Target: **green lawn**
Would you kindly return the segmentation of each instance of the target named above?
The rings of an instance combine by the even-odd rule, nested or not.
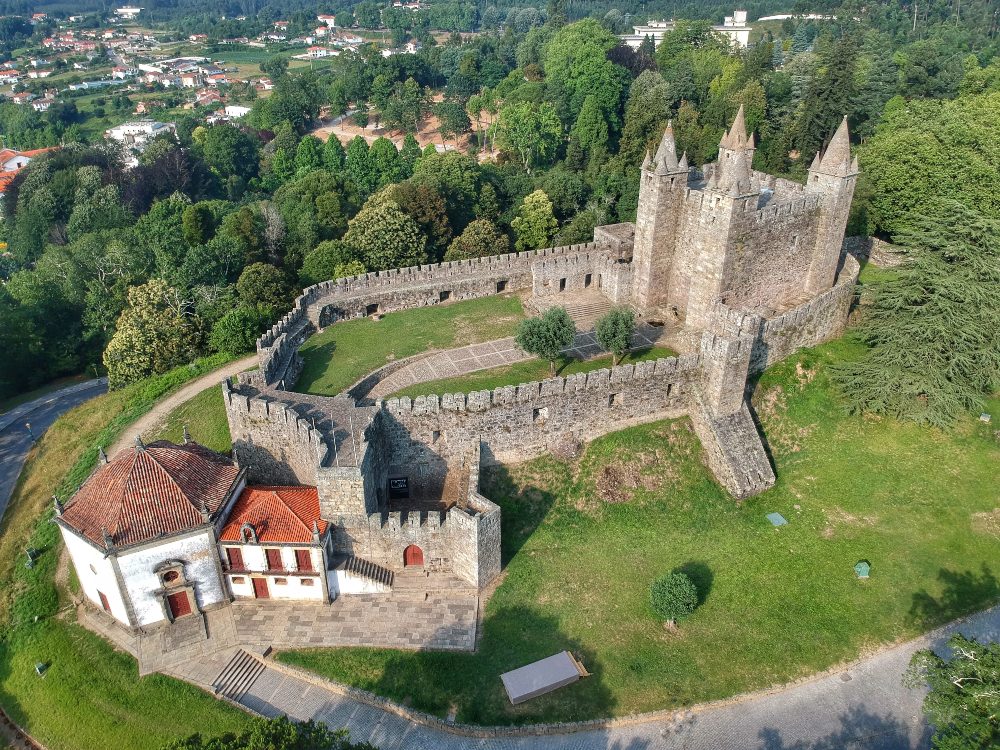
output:
[[[471,343],[502,338],[512,335],[517,323],[525,317],[520,297],[512,295],[497,295],[458,303],[424,307],[388,314],[377,321],[370,318],[339,322],[307,340],[300,350],[305,364],[295,390],[318,395],[337,395],[367,374],[396,359],[405,358],[430,349],[446,349]]]
[[[679,706],[724,697],[799,678],[999,600],[1000,590],[996,576],[1000,513],[996,475],[1000,445],[991,428],[970,416],[949,433],[885,419],[848,417],[828,381],[828,364],[854,356],[857,349],[843,340],[800,354],[766,372],[756,390],[755,403],[777,466],[778,486],[739,505],[725,495],[702,464],[700,447],[686,418],[628,429],[594,441],[575,465],[549,458],[484,472],[485,494],[502,505],[505,578],[486,607],[480,651],[471,655],[364,649],[282,652],[278,658],[443,716],[456,704],[460,721],[490,724],[582,719]],[[593,677],[515,708],[508,704],[498,676],[502,672],[567,648],[578,653]],[[698,583],[703,603],[675,634],[665,630],[648,611],[648,585],[654,577],[680,567]],[[861,558],[872,562],[872,579],[857,581],[851,568]],[[774,510],[786,516],[790,525],[774,529],[764,516]],[[990,410],[1000,414],[1000,400],[992,400]]]
[[[179,444],[183,438],[183,426],[187,425],[191,438],[196,442],[215,451],[228,454],[233,449],[225,409],[221,386],[217,384],[206,389],[171,412],[168,416],[163,428],[154,436],[147,438],[150,442],[157,440],[167,440]]]
[[[52,750],[147,750],[196,732],[209,730],[212,734],[239,730],[248,720],[243,713],[180,681],[157,675],[139,678],[134,658],[115,652],[109,644],[75,623],[66,592],[54,582],[57,560],[62,547],[57,529],[51,521],[51,494],[56,491],[64,500],[86,478],[96,463],[98,445],[110,445],[125,427],[151,408],[154,401],[191,379],[222,366],[228,359],[220,355],[96,398],[66,413],[45,433],[31,453],[0,526],[0,703],[12,719]],[[28,545],[41,552],[33,569],[24,567],[24,551]],[[43,679],[33,669],[39,661],[49,667]]]
[[[548,362],[534,359],[515,364],[473,372],[463,376],[429,381],[411,386],[391,395],[413,397],[429,394],[462,393],[484,390],[491,390],[505,386],[538,381],[551,377]],[[612,367],[612,357],[607,355],[586,360],[582,360],[569,357],[561,357],[557,363],[556,375],[564,376]],[[666,347],[653,347],[632,352],[623,358],[620,365],[675,356],[676,352]]]

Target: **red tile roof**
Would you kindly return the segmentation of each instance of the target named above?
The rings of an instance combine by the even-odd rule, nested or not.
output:
[[[115,546],[126,546],[195,528],[205,523],[201,509],[204,504],[210,513],[215,513],[230,495],[239,470],[230,459],[195,443],[176,445],[163,440],[146,446],[122,451],[107,464],[99,467],[72,499],[61,516],[61,520],[100,546],[105,547],[104,530],[108,531]]]
[[[33,158],[39,155],[53,151],[60,150],[61,146],[55,146],[43,148],[30,150],[22,152],[21,153],[29,158]]]
[[[245,488],[231,511],[229,519],[220,536],[220,540],[226,542],[242,542],[240,530],[244,524],[252,525],[260,543],[311,543],[313,539],[313,523],[317,524],[320,534],[326,533],[328,523],[320,518],[319,498],[316,488],[299,486],[283,487],[279,486]]]

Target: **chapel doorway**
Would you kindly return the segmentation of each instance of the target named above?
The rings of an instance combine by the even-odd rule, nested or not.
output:
[[[422,549],[415,545],[410,545],[404,549],[404,567],[423,567],[424,563],[424,559]]]
[[[252,579],[254,595],[256,599],[269,599],[269,591],[266,579],[254,577]]]
[[[176,620],[184,616],[191,614],[191,608],[190,599],[186,591],[181,591],[167,596],[167,600],[172,620]]]

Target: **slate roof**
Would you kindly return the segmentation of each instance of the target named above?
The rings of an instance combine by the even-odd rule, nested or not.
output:
[[[240,531],[244,524],[252,525],[260,543],[313,543],[313,523],[318,526],[320,535],[325,533],[329,524],[320,517],[319,497],[315,487],[295,486],[257,486],[245,488],[230,513],[228,521],[221,533],[220,540],[224,542],[242,542]]]
[[[148,445],[122,451],[107,464],[100,465],[69,503],[60,517],[61,521],[105,549],[104,531],[108,533],[114,546],[123,547],[193,529],[206,523],[202,507],[213,515],[230,495],[240,471],[231,459],[192,442],[178,445],[165,441],[158,441]]]

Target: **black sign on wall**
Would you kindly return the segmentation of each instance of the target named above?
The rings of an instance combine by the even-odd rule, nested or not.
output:
[[[406,499],[410,497],[408,477],[389,478],[389,495],[390,499]]]

